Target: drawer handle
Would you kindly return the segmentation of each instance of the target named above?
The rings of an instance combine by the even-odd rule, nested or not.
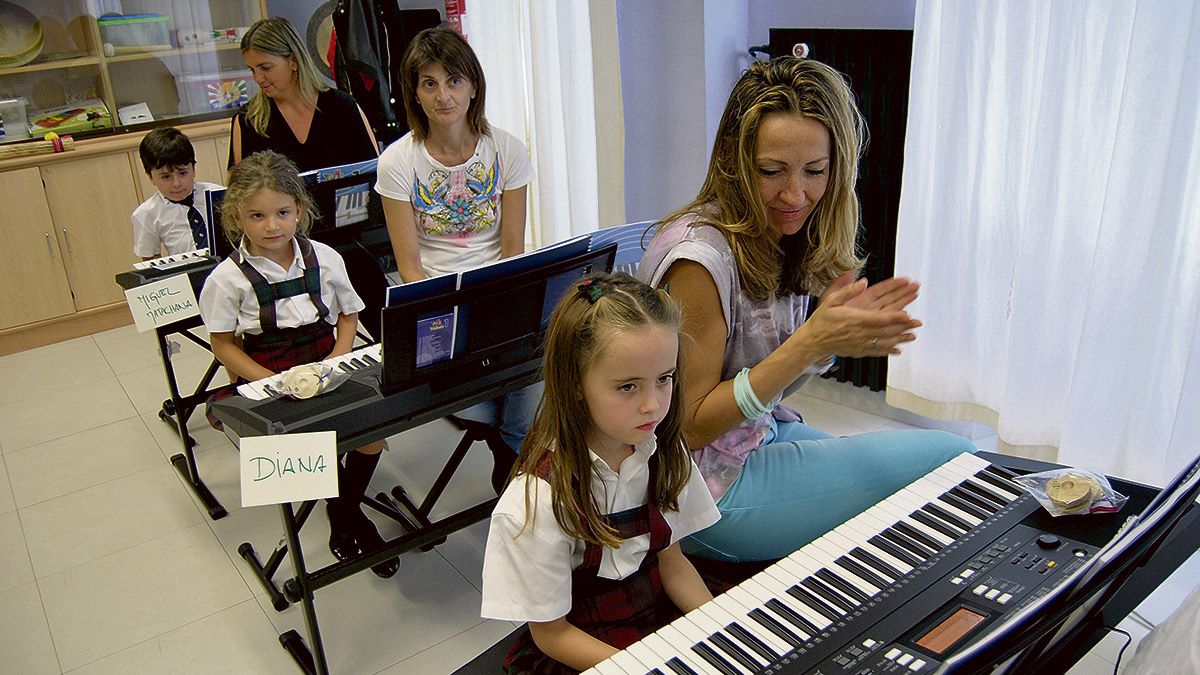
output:
[[[54,251],[51,242],[50,236],[47,232],[43,232],[45,237],[49,255],[52,259],[54,256]]]
[[[62,230],[63,237],[68,253],[73,253],[73,248],[69,236],[68,230],[64,227]]]

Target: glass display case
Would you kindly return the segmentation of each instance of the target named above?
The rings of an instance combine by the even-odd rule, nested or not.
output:
[[[5,29],[0,36],[0,119],[4,120],[0,142],[42,137],[47,131],[80,135],[111,133],[150,123],[178,124],[227,115],[257,90],[241,58],[239,42],[246,29],[266,13],[265,0],[0,0],[0,21]]]

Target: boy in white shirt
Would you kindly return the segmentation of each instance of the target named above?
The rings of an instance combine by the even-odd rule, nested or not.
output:
[[[189,139],[175,127],[162,127],[149,132],[139,144],[139,155],[145,171],[157,191],[135,209],[131,216],[135,254],[145,260],[160,257],[164,248],[169,256],[208,247],[206,213],[208,191],[222,189],[221,185],[195,181],[195,153]]]

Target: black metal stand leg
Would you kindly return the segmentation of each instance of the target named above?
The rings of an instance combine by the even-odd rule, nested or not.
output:
[[[171,456],[170,462],[185,480],[207,511],[211,519],[217,520],[228,515],[226,510],[200,477],[192,448],[196,442],[188,435],[186,424],[192,408],[180,393],[170,360],[170,344],[163,329],[157,329],[156,335],[170,394],[170,401],[173,412],[173,425],[180,437],[184,452]],[[214,359],[197,391],[206,389],[218,367],[218,363]]]
[[[399,506],[403,507],[422,528],[430,525],[429,514],[463,460],[474,442],[485,440],[484,436],[476,430],[468,427],[462,437],[420,505],[416,504],[408,495],[403,486],[397,485],[391,491],[391,496]]]
[[[301,638],[292,631],[280,635],[280,643],[305,673],[328,674],[328,667],[317,620],[313,590],[305,564],[295,516],[290,503],[282,503],[280,508],[289,550],[295,573],[295,581],[299,585],[304,616],[309,640],[313,646],[311,654]]]
[[[289,549],[286,539],[282,539],[278,544],[265,564],[260,561],[256,552],[250,542],[243,542],[238,549],[238,553],[247,563],[264,589],[271,599],[275,611],[284,611],[290,604],[288,599],[274,581],[274,576],[287,553]],[[296,516],[296,524],[297,530],[301,530],[316,504],[313,500],[302,504]]]
[[[397,521],[407,531],[411,532],[431,527],[429,514],[475,441],[485,439],[475,430],[468,427],[449,459],[439,474],[429,492],[419,506],[409,496],[403,486],[397,485],[392,488],[390,496],[383,493],[378,494],[378,500],[391,508],[391,513],[366,500],[369,506]],[[446,537],[442,537],[421,546],[421,550],[428,552],[446,541]]]

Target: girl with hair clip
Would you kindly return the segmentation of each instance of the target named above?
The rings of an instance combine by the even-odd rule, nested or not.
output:
[[[386,222],[398,269],[404,282],[464,271],[524,252],[527,186],[534,176],[525,146],[511,134],[489,125],[484,115],[486,88],[483,70],[474,51],[463,37],[448,27],[425,29],[412,39],[401,62],[402,91],[410,132],[386,148],[380,157],[376,190],[382,197]],[[496,460],[492,483],[499,493],[536,408],[541,389],[537,384],[459,412],[456,416],[498,426],[506,447],[490,447]]]
[[[695,340],[694,355],[685,365],[684,419],[689,446],[723,516],[719,524],[684,542],[687,552],[722,561],[769,560],[785,556],[961,453],[975,451],[968,439],[932,430],[888,431],[836,438],[804,424],[799,414],[780,402],[809,377],[828,368],[834,356],[885,356],[898,354],[921,324],[904,310],[917,296],[918,284],[898,277],[870,285],[857,277],[863,262],[856,253],[858,202],[855,187],[866,128],[842,74],[814,60],[786,57],[752,64],[735,85],[718,128],[706,180],[694,201],[662,220],[639,265],[639,278],[669,290],[684,309],[684,332]]]
[[[358,314],[364,305],[350,284],[342,258],[331,247],[305,238],[315,216],[313,204],[293,162],[277,153],[264,150],[245,159],[230,172],[222,212],[222,227],[236,249],[208,276],[200,295],[200,308],[215,357],[242,382],[260,380],[298,365],[323,360],[352,351]],[[339,496],[326,502],[330,528],[330,551],[340,560],[352,559],[385,543],[360,506],[384,444],[381,440],[344,455],[344,467],[338,470]],[[372,567],[377,576],[388,578],[399,569],[399,558],[393,558]],[[259,298],[274,299],[262,305]]]
[[[291,23],[284,17],[263,18],[253,24],[241,40],[240,46],[244,61],[260,90],[238,112],[231,125],[229,169],[246,157],[261,150],[273,150],[291,158],[301,172],[369,160],[378,156],[378,146],[365,115],[349,94],[327,86]]]
[[[720,517],[683,443],[681,391],[676,382],[681,350],[679,309],[667,294],[621,274],[587,277],[561,299],[549,321],[543,366],[545,394],[509,484],[493,512],[484,560],[482,616],[489,618],[528,622],[529,628],[514,644],[503,662],[508,673],[559,673],[587,669],[713,597],[681,550],[679,540],[712,524]]]

